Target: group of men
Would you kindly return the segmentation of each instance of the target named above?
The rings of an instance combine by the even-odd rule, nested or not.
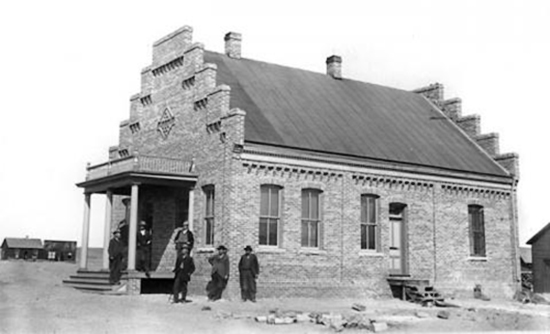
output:
[[[189,229],[189,224],[186,220],[180,228],[176,229],[174,238],[177,254],[174,270],[173,303],[185,303],[190,301],[186,299],[187,293],[187,286],[196,268],[191,253],[194,246],[194,235]],[[208,261],[212,267],[211,272],[211,278],[206,287],[208,301],[215,301],[220,299],[229,279],[230,272],[228,250],[225,246],[221,245],[217,247],[218,253],[209,257]],[[251,247],[246,245],[238,265],[242,300],[256,302],[256,280],[259,274],[259,262]],[[120,282],[121,273],[125,266],[124,262],[128,244],[128,225],[123,221],[113,233],[114,237],[110,240],[108,252],[109,254],[110,284],[116,284]],[[136,263],[136,269],[143,272],[149,278],[152,237],[150,230],[145,222],[141,222],[136,239],[137,250]]]
[[[194,238],[192,233],[189,229],[188,222],[184,222],[182,228],[177,231],[174,239],[177,252],[176,264],[174,270],[175,276],[173,288],[173,303],[185,303],[190,301],[186,299],[187,293],[187,286],[192,274],[196,269],[193,259],[190,254],[194,244]],[[229,258],[227,254],[228,250],[225,246],[221,245],[216,248],[218,252],[207,259],[212,267],[211,272],[211,278],[206,287],[207,295],[209,301],[215,301],[221,299],[223,292],[226,288],[230,272]],[[256,280],[259,274],[259,264],[256,255],[252,253],[252,248],[249,246],[244,247],[245,253],[241,258],[239,264],[240,283],[242,300],[256,302]]]
[[[109,258],[110,282],[112,284],[119,284],[122,271],[127,265],[125,254],[127,254],[128,244],[128,225],[124,219],[113,233],[113,237],[110,241],[108,249]],[[152,235],[150,229],[147,228],[147,222],[141,221],[139,225],[139,229],[136,238],[136,270],[143,271],[148,278],[150,277],[150,264],[152,241]]]

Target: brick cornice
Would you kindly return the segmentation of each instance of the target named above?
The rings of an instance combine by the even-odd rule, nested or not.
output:
[[[359,158],[334,156],[329,154],[316,154],[307,152],[297,152],[290,149],[284,149],[274,150],[256,145],[251,145],[246,143],[239,157],[244,161],[281,164],[286,164],[292,166],[299,166],[321,168],[343,172],[382,174],[389,176],[401,177],[419,179],[435,182],[459,182],[465,184],[479,185],[484,184],[490,187],[509,187],[513,182],[513,178],[509,177],[501,177],[441,169],[433,167],[415,166]]]

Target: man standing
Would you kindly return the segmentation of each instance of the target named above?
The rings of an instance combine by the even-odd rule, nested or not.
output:
[[[208,260],[212,267],[211,280],[208,284],[206,288],[208,295],[208,299],[211,301],[215,301],[221,299],[222,294],[227,284],[229,277],[229,261],[227,253],[227,248],[221,244],[217,249],[219,253],[211,256]]]
[[[113,232],[114,236],[110,241],[108,249],[109,259],[110,279],[109,277],[110,284],[118,284],[120,281],[122,267],[125,247],[121,239],[121,231],[117,229]]]
[[[252,248],[248,244],[244,249],[245,253],[246,254],[242,255],[238,265],[240,278],[241,295],[243,301],[249,300],[255,303],[256,299],[256,280],[259,274],[259,264],[256,255],[252,253]]]
[[[151,233],[149,229],[147,229],[147,225],[145,221],[141,221],[139,225],[139,229],[136,240],[137,248],[137,262],[136,269],[139,271],[144,271],[146,276],[149,278],[151,250],[152,242],[152,238]]]
[[[191,301],[186,299],[187,293],[187,285],[190,280],[191,274],[195,271],[195,267],[194,262],[192,258],[189,254],[189,248],[184,247],[178,251],[178,256],[176,262],[175,267],[173,271],[175,274],[173,289],[173,303],[185,302],[189,302]],[[181,294],[181,298],[179,298],[180,292]]]
[[[189,230],[189,225],[188,221],[184,221],[182,227],[176,229],[176,234],[174,240],[176,247],[178,250],[184,248],[182,247],[187,247],[189,251],[190,254],[192,250],[194,245],[194,237],[193,233]]]

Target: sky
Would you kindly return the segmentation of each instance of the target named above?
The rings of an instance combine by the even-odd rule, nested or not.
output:
[[[446,98],[461,97],[463,115],[480,114],[482,133],[499,133],[501,153],[516,152],[520,157],[520,180],[518,188],[519,235],[521,246],[550,221],[546,206],[550,204],[546,190],[550,189],[550,158],[546,146],[550,143],[549,108],[545,103],[550,75],[550,1],[444,1],[440,0],[332,1],[161,1],[43,1],[3,1],[0,5],[0,102],[0,238],[17,237],[81,241],[84,201],[83,191],[74,185],[84,180],[86,163],[96,164],[107,161],[109,146],[117,145],[119,123],[129,117],[129,96],[139,92],[141,69],[151,64],[153,42],[185,25],[193,26],[193,40],[204,44],[207,50],[223,52],[225,32],[233,31],[242,33],[242,57],[325,73],[325,58],[334,54],[342,56],[343,77],[408,90],[438,82],[444,85]],[[103,245],[104,195],[93,195],[92,203],[90,246],[99,247]]]

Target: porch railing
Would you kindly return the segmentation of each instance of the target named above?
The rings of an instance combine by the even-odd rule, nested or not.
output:
[[[126,157],[87,167],[87,173],[86,180],[91,180],[127,172],[150,172],[155,173],[178,174],[188,175],[193,174],[192,167],[192,162],[171,158],[138,155]]]

